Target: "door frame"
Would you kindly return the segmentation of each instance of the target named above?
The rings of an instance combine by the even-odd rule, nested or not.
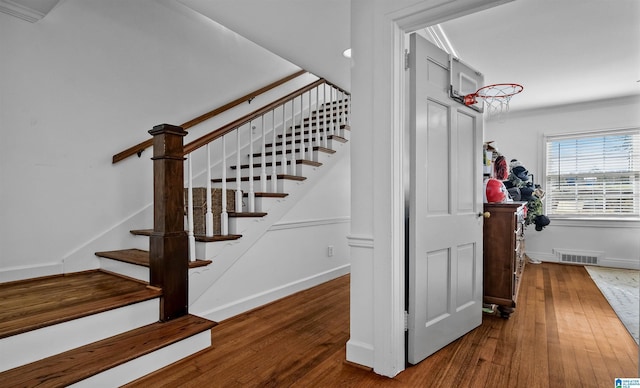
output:
[[[373,299],[380,303],[373,308],[372,316],[375,323],[373,330],[373,368],[376,373],[392,377],[405,369],[406,360],[405,349],[405,237],[404,214],[405,210],[404,185],[404,141],[406,125],[405,62],[405,34],[432,25],[506,3],[514,0],[496,0],[488,2],[481,0],[460,0],[452,2],[442,2],[435,4],[431,1],[425,1],[407,7],[401,2],[390,11],[391,5],[375,2],[375,7],[373,24],[385,29],[383,42],[378,44],[390,59],[387,63],[373,64],[374,73],[390,77],[377,82],[389,82],[386,87],[390,88],[390,104],[383,116],[387,116],[391,134],[391,140],[387,145],[391,160],[389,180],[391,202],[388,217],[391,219],[389,246],[384,242],[389,236],[379,236],[373,233],[373,253],[372,280],[376,287],[372,287],[374,291]],[[354,10],[352,2],[352,18]],[[356,269],[352,267],[353,275]]]

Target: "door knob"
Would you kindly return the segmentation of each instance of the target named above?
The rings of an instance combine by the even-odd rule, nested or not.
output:
[[[478,217],[490,218],[491,214],[491,213],[487,211],[483,213],[478,213]]]

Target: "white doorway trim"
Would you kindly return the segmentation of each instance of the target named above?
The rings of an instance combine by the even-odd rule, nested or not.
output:
[[[362,123],[370,126],[373,139],[353,154],[352,165],[365,165],[370,161],[380,183],[371,184],[369,201],[364,203],[373,210],[372,225],[366,226],[357,219],[359,213],[352,211],[352,232],[356,235],[372,236],[370,262],[360,255],[352,267],[352,281],[359,289],[352,287],[351,338],[347,346],[347,360],[374,368],[375,373],[392,377],[405,369],[404,313],[405,300],[404,219],[403,147],[405,124],[405,71],[404,66],[405,34],[421,28],[512,1],[508,0],[461,0],[423,1],[416,4],[412,1],[384,0],[352,0],[351,6],[353,59],[357,64],[354,71],[365,71],[371,78],[364,80],[352,73],[354,142],[351,149],[357,150],[356,138],[358,119],[362,118]],[[356,102],[361,91],[370,91],[375,97],[363,102]],[[362,180],[352,179],[352,193],[362,193]],[[361,318],[363,307],[370,308],[371,321]],[[360,83],[375,80],[375,88]],[[371,356],[358,358],[358,348],[361,354],[372,352]],[[374,296],[367,296],[362,287],[372,291]],[[360,301],[359,310],[353,309]],[[367,60],[367,64],[357,62]],[[360,108],[367,111],[356,112]]]

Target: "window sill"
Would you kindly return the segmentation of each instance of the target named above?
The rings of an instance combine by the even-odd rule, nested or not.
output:
[[[587,227],[610,228],[627,228],[640,229],[640,219],[636,218],[617,218],[595,217],[584,218],[574,217],[567,217],[549,216],[551,221],[551,225],[571,227]]]

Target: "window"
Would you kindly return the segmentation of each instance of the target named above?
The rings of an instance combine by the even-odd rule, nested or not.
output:
[[[608,131],[578,135],[546,137],[546,215],[573,217],[640,217],[640,129]]]

